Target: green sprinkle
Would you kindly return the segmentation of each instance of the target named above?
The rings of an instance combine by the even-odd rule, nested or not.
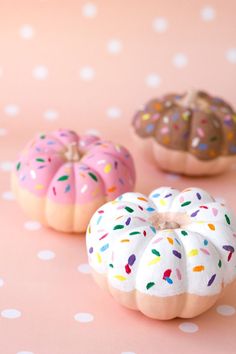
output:
[[[225,214],[225,218],[227,223],[230,225],[231,224],[230,219],[227,214]]]
[[[156,284],[153,282],[149,282],[148,284],[147,282],[146,288],[147,290],[154,286]]]
[[[39,162],[45,162],[45,160],[41,158],[36,158],[36,161]]]
[[[128,234],[130,235],[133,236],[131,235],[142,234],[140,232],[135,231]]]
[[[88,174],[93,180],[98,181],[97,176],[91,172],[88,173]]]
[[[41,134],[43,135],[40,135],[40,139],[45,139],[46,135],[45,134]]]
[[[182,230],[181,233],[183,236],[187,236],[189,234],[184,230]]]
[[[17,172],[19,170],[21,166],[21,162],[17,162],[19,163],[16,165]]]
[[[190,202],[192,201],[187,201],[183,203],[182,202],[181,207],[184,207],[192,203]]]
[[[134,210],[131,208],[127,206],[124,208],[124,209],[130,213],[132,213]]]
[[[109,264],[109,267],[114,268],[113,264]]]
[[[58,177],[58,181],[63,181],[68,180],[69,176],[68,175],[65,175],[61,176],[59,179]]]
[[[219,268],[221,268],[222,264],[222,262],[223,261],[219,260],[218,265]]]
[[[157,256],[160,257],[160,253],[155,249],[152,249],[152,253]]]
[[[123,229],[124,227],[124,225],[115,225],[113,229],[114,230]]]

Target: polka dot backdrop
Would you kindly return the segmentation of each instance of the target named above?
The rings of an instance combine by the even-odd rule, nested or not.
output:
[[[27,219],[18,208],[10,188],[9,178],[17,152],[35,132],[64,127],[107,137],[125,144],[134,155],[138,176],[136,190],[146,193],[160,185],[171,185],[178,188],[195,185],[207,189],[221,201],[226,200],[236,213],[235,199],[232,191],[235,187],[236,165],[225,175],[208,178],[193,179],[164,173],[156,169],[149,160],[140,156],[130,136],[129,127],[130,120],[135,110],[151,97],[170,91],[183,92],[189,87],[202,88],[223,97],[236,106],[235,88],[236,66],[235,2],[230,0],[224,3],[220,0],[213,0],[209,2],[188,0],[175,1],[165,0],[129,1],[105,0],[83,1],[28,0],[16,1],[1,1],[0,62],[0,258],[0,328],[1,354],[89,354],[96,353],[118,354],[188,353],[234,353],[236,317],[235,285],[230,293],[226,291],[223,296],[211,310],[199,317],[189,320],[178,319],[167,322],[153,321],[137,313],[123,309],[93,283],[87,262],[84,237],[61,234],[43,227],[37,221]]]

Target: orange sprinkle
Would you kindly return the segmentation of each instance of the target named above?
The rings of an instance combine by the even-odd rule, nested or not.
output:
[[[123,217],[123,215],[119,216],[114,220],[117,220]]]
[[[204,270],[206,268],[202,265],[198,265],[198,266],[193,267],[192,271],[193,269],[193,272],[200,272]]]
[[[116,190],[116,186],[113,186],[109,188],[106,190],[110,193],[114,192]]]
[[[155,102],[154,107],[157,111],[161,111],[162,109],[162,104],[160,103],[156,103]]]
[[[210,149],[209,154],[211,157],[215,157],[216,155],[216,151],[215,150],[211,150]]]
[[[234,134],[231,130],[229,133],[228,131],[227,138],[227,139],[231,141],[232,139],[233,141]]]
[[[123,242],[130,242],[130,240],[128,239],[123,239],[119,242],[125,243]]]
[[[148,202],[148,200],[143,197],[137,197],[137,199],[143,201]]]
[[[173,245],[173,243],[174,243],[172,238],[168,237],[167,238],[168,242]]]
[[[212,224],[208,224],[208,227],[213,231],[215,231],[215,226]]]
[[[165,136],[164,138],[163,136],[163,142],[164,144],[168,144],[170,141],[170,140],[169,136]]]

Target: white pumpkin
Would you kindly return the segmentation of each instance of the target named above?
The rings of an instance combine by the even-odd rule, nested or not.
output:
[[[106,289],[122,304],[127,307],[139,310],[149,317],[160,319],[168,319],[176,317],[191,318],[205,311],[213,305],[219,297],[224,287],[234,281],[236,277],[236,258],[235,254],[236,242],[236,224],[231,212],[221,203],[216,202],[206,191],[196,188],[189,188],[181,192],[175,189],[167,187],[163,187],[155,190],[147,197],[139,193],[127,193],[99,208],[93,216],[88,227],[86,236],[89,261],[95,279],[102,287]]]

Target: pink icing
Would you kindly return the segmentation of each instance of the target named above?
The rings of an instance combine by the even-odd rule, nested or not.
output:
[[[59,203],[76,203],[80,204],[89,202],[98,197],[104,196],[107,200],[111,200],[123,193],[133,190],[135,181],[135,172],[132,158],[127,149],[117,144],[108,141],[104,141],[92,135],[88,135],[78,136],[75,132],[61,129],[49,134],[39,134],[31,141],[27,145],[16,164],[16,173],[21,187],[26,189],[37,196],[42,197],[47,196],[49,199]],[[73,144],[80,156],[78,161],[68,160],[68,151]]]

